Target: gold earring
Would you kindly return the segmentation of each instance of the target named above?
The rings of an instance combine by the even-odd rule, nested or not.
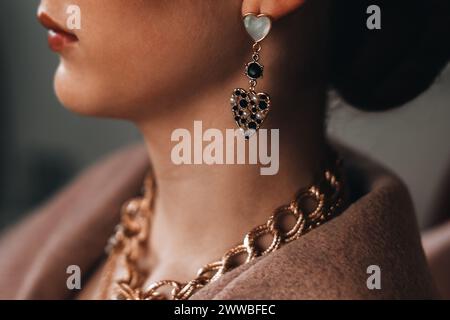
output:
[[[257,15],[253,13],[244,15],[243,20],[246,31],[254,41],[253,48],[252,60],[245,65],[245,74],[249,79],[249,90],[238,88],[234,89],[231,97],[232,113],[235,121],[238,126],[243,132],[247,140],[261,127],[267,116],[271,108],[271,103],[270,96],[265,93],[256,91],[257,81],[263,77],[264,67],[259,61],[260,60],[261,42],[267,37],[271,30],[272,26],[272,20],[268,15],[262,14]]]

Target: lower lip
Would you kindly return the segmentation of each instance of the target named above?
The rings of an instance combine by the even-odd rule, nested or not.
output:
[[[73,35],[67,33],[51,30],[50,30],[48,34],[48,43],[51,50],[55,52],[59,52],[63,51],[64,48],[78,41],[77,37]]]

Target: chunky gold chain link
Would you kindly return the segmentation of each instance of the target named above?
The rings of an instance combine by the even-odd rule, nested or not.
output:
[[[188,299],[195,293],[209,283],[214,282],[227,272],[258,257],[267,255],[284,245],[295,240],[340,213],[343,202],[343,188],[341,177],[331,170],[325,170],[319,178],[317,185],[313,185],[298,192],[290,204],[279,207],[268,220],[265,224],[259,225],[246,234],[242,243],[226,252],[220,260],[206,265],[201,268],[194,279],[186,283],[169,280],[158,281],[143,289],[144,282],[149,273],[139,268],[139,258],[145,255],[150,230],[155,192],[155,182],[150,173],[147,177],[144,184],[143,196],[129,201],[123,206],[121,213],[121,221],[109,243],[110,260],[123,260],[127,275],[116,282],[107,278],[107,285],[115,284],[115,299],[138,300],[183,300]],[[270,244],[264,249],[258,241],[267,236],[271,239]],[[286,218],[294,221],[287,230],[282,223]]]

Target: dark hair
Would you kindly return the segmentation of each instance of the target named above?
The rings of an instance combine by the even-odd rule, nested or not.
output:
[[[373,111],[385,110],[405,103],[414,98],[427,89],[446,65],[450,57],[450,0],[334,0],[332,24],[332,82],[333,86],[347,102],[361,109]],[[365,24],[369,16],[366,12],[369,5],[377,5],[381,8],[382,30],[369,30]]]

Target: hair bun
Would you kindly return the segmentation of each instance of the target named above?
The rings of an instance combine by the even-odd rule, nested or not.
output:
[[[450,56],[450,0],[429,0],[425,1],[409,0],[383,1],[347,0],[335,2],[333,21],[332,80],[333,86],[347,102],[361,109],[375,111],[386,110],[403,104],[416,97],[430,86],[436,77],[446,65]],[[369,16],[366,11],[371,4],[377,4],[381,9],[382,30],[369,30],[366,26],[366,22]]]

